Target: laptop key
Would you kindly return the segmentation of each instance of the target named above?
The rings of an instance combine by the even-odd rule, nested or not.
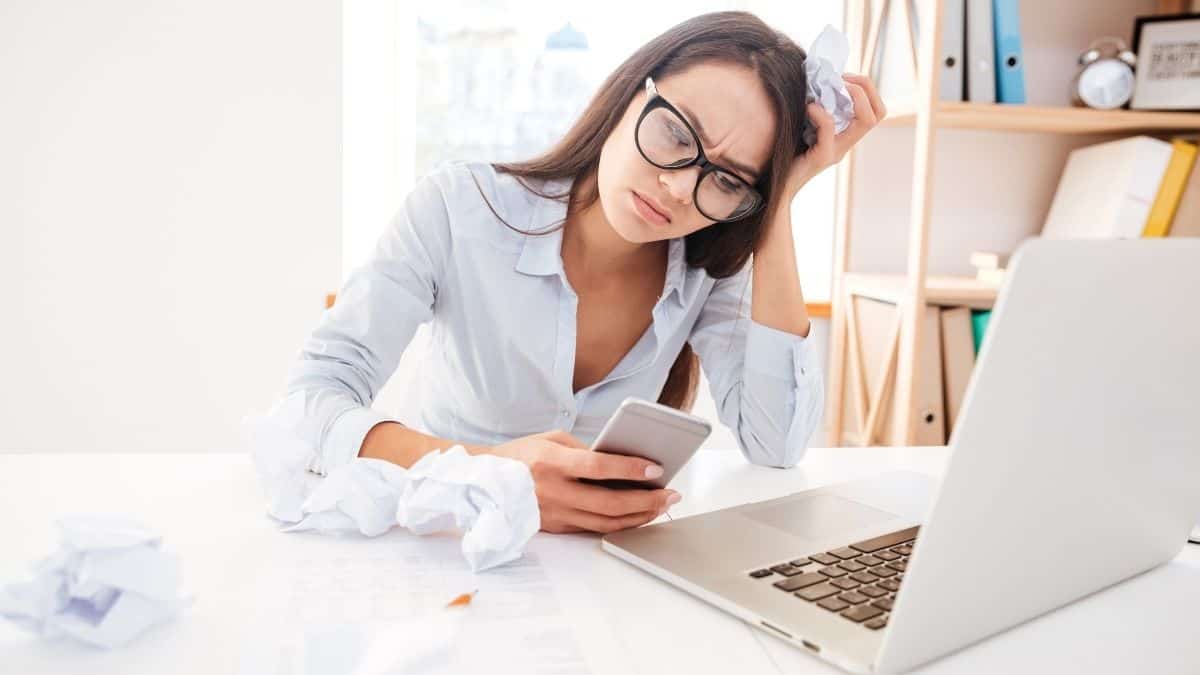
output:
[[[840,559],[827,553],[821,553],[810,556],[810,559],[824,565],[832,565],[840,562]]]
[[[918,526],[856,543],[849,546],[864,553],[871,553],[897,545],[914,539],[920,528]]]
[[[839,578],[831,581],[830,583],[835,586],[842,589],[849,590],[854,589],[860,586],[859,582],[849,578]]]
[[[893,607],[894,600],[890,598],[881,598],[871,603],[872,606],[882,609],[886,611],[891,611]]]
[[[879,565],[885,562],[881,559],[871,555],[864,555],[855,562],[871,567]]]
[[[851,606],[850,604],[836,597],[829,597],[817,603],[821,607],[835,612],[839,612]]]
[[[913,548],[909,545],[902,546],[896,547],[892,549],[895,553],[905,556],[911,555],[912,549]]]
[[[811,602],[823,599],[841,592],[841,590],[829,583],[823,583],[821,584],[808,587],[794,593],[794,595]]]
[[[802,572],[800,568],[787,564],[782,564],[771,567],[771,571],[775,572],[784,576],[793,576]]]
[[[796,567],[802,567],[807,565],[812,564],[812,560],[805,558],[790,561],[790,564]]]
[[[856,590],[860,593],[868,596],[872,598],[878,598],[887,596],[887,591],[876,586],[864,586]]]
[[[838,596],[838,598],[850,604],[858,605],[871,599],[867,596],[853,591],[849,591]]]
[[[861,583],[868,584],[878,581],[880,578],[866,571],[855,573],[849,577]]]
[[[857,572],[866,569],[866,566],[859,563],[851,560],[851,561],[842,562],[837,566],[849,572]]]
[[[865,622],[861,624],[873,630],[877,630],[886,626],[887,624],[887,616],[881,616]]]
[[[902,557],[898,554],[889,550],[890,551],[880,551],[873,554],[875,556],[883,560],[888,561],[893,561]]]
[[[894,579],[886,579],[886,580],[879,582],[878,586],[885,589],[889,591],[899,591],[900,583]]]
[[[835,566],[831,566],[819,570],[820,573],[831,578],[841,577],[846,575],[848,571]]]
[[[816,584],[826,581],[828,577],[815,573],[808,573],[797,576],[795,576],[773,583],[775,587],[785,591],[791,592]]]
[[[889,577],[897,575],[898,572],[886,566],[878,566],[870,569],[869,572],[880,577]]]
[[[887,564],[887,567],[895,570],[899,572],[904,572],[906,569],[906,562],[902,561]]]
[[[851,559],[863,555],[860,552],[848,547],[837,549],[828,553],[842,559]]]
[[[772,571],[768,569],[761,569],[750,572],[749,575],[754,578],[760,578],[771,575]]]
[[[841,613],[841,616],[856,622],[860,622],[877,617],[883,614],[883,610],[873,606],[864,604],[865,605],[858,605]]]

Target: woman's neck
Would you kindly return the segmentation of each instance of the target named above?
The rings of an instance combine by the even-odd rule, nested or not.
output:
[[[668,244],[666,240],[644,243],[629,242],[619,235],[606,218],[599,198],[585,209],[568,215],[563,232],[562,254],[565,265],[570,265],[574,277],[589,283],[596,282],[605,285],[622,278],[639,277],[655,270],[655,266],[663,264]]]

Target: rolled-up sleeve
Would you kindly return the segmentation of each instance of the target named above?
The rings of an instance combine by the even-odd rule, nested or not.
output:
[[[418,327],[432,319],[441,276],[450,255],[451,240],[445,194],[433,176],[419,181],[376,244],[371,259],[353,271],[339,291],[334,306],[327,310],[315,330],[305,341],[287,375],[286,393],[269,414],[277,424],[289,430],[313,450],[309,469],[322,475],[357,456],[367,432],[381,421],[398,421],[369,406],[393,372]]]
[[[743,455],[754,464],[778,467],[791,467],[798,463],[805,453],[809,440],[819,423],[824,401],[823,378],[815,348],[806,338],[766,326],[751,319],[751,267],[749,263],[732,277],[718,280],[701,310],[688,340],[699,357],[717,408],[719,421],[734,431]]]

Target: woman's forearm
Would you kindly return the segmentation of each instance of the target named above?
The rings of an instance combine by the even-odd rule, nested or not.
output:
[[[424,455],[434,450],[444,450],[456,445],[462,445],[469,454],[482,454],[490,452],[491,448],[487,446],[465,444],[440,438],[422,433],[401,424],[393,422],[381,422],[373,427],[365,436],[358,457],[382,459],[409,468]]]

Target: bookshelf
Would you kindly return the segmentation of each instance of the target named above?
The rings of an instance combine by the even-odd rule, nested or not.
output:
[[[916,398],[922,375],[916,365],[923,340],[938,338],[921,334],[926,305],[950,305],[986,309],[994,303],[999,288],[970,277],[930,274],[930,244],[935,202],[935,165],[946,153],[934,151],[941,130],[954,130],[953,144],[969,147],[972,137],[960,134],[1044,134],[1047,138],[1200,132],[1200,113],[1149,112],[1124,110],[1106,111],[1069,107],[1065,90],[1078,44],[1098,35],[1115,34],[1123,24],[1131,28],[1135,16],[1157,13],[1154,0],[1070,0],[1049,4],[1021,3],[1027,87],[1053,94],[1038,96],[1031,89],[1028,104],[1016,105],[939,101],[939,70],[936,37],[942,34],[943,0],[917,0],[919,17],[928,17],[915,50],[915,94],[910,97],[886,99],[889,115],[879,126],[884,129],[911,130],[912,142],[897,161],[911,162],[912,180],[909,187],[903,273],[880,273],[850,268],[852,235],[865,202],[879,199],[879,191],[861,184],[860,147],[849,152],[838,168],[832,292],[828,409],[826,413],[829,445],[914,444],[917,421]],[[895,415],[890,438],[871,437],[883,412],[868,410],[858,418],[868,420],[862,430],[843,430],[847,400],[866,395],[847,391],[850,380],[861,380],[861,362],[851,362],[858,341],[850,337],[853,297],[865,297],[896,304],[896,367],[887,375],[893,390],[888,410]],[[880,34],[881,0],[846,0],[846,30],[852,47],[847,70],[861,73],[874,53],[873,40]],[[988,154],[961,146],[956,157],[965,166],[987,160]],[[1025,203],[1046,199],[1046,187],[1030,178]],[[1061,141],[1046,142],[1058,152],[1057,162],[1066,154]],[[1017,157],[1014,161],[1038,162],[1046,159]],[[1026,221],[1033,209],[1025,207]],[[970,250],[961,251],[964,262]],[[860,146],[872,142],[870,135]]]
[[[973,278],[945,276],[926,276],[924,294],[927,304],[954,306],[967,306],[974,309],[989,309],[995,301],[999,287]],[[844,274],[843,281],[846,291],[852,295],[899,304],[903,301],[908,290],[906,277],[902,275],[878,274],[859,274]]]
[[[1055,106],[990,104],[939,101],[934,106],[933,114],[937,117],[937,126],[941,128],[1064,134],[1141,133],[1163,131],[1200,130],[1200,113],[1162,112],[1119,110],[1106,111],[1083,108],[1070,108]],[[888,116],[880,126],[914,126],[918,112],[910,101],[889,104]]]

